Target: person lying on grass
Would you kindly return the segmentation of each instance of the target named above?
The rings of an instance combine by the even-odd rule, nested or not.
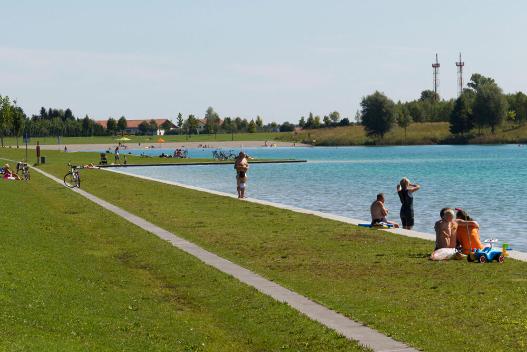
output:
[[[384,224],[389,224],[396,228],[399,228],[399,225],[397,223],[389,221],[386,218],[389,212],[385,205],[385,199],[383,193],[378,193],[375,201],[371,204],[370,211],[372,220],[371,225],[376,226]]]
[[[21,180],[21,177],[10,169],[10,165],[9,164],[5,164],[3,168],[3,179],[8,180]]]

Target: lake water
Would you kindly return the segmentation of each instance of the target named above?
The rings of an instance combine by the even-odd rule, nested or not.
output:
[[[385,193],[387,207],[391,210],[388,218],[399,222],[400,203],[396,191],[396,185],[403,176],[408,176],[413,183],[419,183],[423,188],[415,194],[415,230],[432,233],[442,207],[462,207],[481,224],[481,238],[496,238],[508,242],[514,249],[527,251],[527,217],[525,213],[527,202],[527,148],[514,145],[494,146],[415,146],[393,147],[359,147],[271,148],[245,148],[246,153],[258,158],[284,158],[307,159],[308,163],[288,164],[253,164],[249,171],[248,196],[255,198],[366,220],[370,220],[369,207],[378,192]],[[225,192],[235,193],[235,175],[232,165],[216,166],[137,167],[125,169],[128,173],[147,176]],[[211,150],[192,149],[188,152],[191,157],[211,157]],[[164,151],[170,154],[174,151],[158,149],[147,152],[157,155]]]

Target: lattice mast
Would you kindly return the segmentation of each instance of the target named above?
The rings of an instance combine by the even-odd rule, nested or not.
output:
[[[436,59],[435,63],[432,64],[433,70],[433,90],[435,94],[436,92],[436,97],[440,96],[439,95],[439,71],[440,65],[438,59],[438,55],[436,52]]]
[[[462,94],[463,90],[463,84],[464,86],[463,78],[463,74],[464,62],[462,61],[462,57],[460,52],[459,56],[459,60],[460,61],[456,62],[458,77],[457,84],[458,82],[458,97]]]

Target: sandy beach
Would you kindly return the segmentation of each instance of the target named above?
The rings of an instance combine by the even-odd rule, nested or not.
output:
[[[219,148],[240,148],[263,147],[265,146],[265,141],[220,141],[218,142],[177,142],[155,143],[141,143],[141,146],[137,143],[125,144],[130,149],[145,149],[152,146],[158,149],[194,148],[210,148],[214,149]],[[108,143],[106,144],[66,144],[41,145],[41,150],[63,150],[66,145],[69,152],[105,150],[109,148],[113,149],[118,144],[114,143]],[[295,143],[274,141],[272,142],[267,142],[268,146],[279,147],[304,147],[309,145],[299,143]],[[34,144],[28,147],[34,149]]]

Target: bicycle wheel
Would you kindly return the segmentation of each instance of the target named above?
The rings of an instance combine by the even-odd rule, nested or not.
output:
[[[72,188],[76,187],[77,185],[77,181],[71,171],[64,176],[64,183],[67,187]]]

